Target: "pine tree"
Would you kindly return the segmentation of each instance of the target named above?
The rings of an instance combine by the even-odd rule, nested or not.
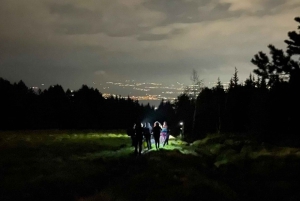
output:
[[[287,52],[289,55],[293,55],[300,54],[300,30],[299,33],[298,33],[294,31],[290,32],[288,32],[288,37],[289,35],[290,40],[285,40],[285,43],[289,45],[288,46],[287,48],[288,48]],[[294,20],[298,22],[299,24],[300,22],[300,17],[296,17]],[[300,29],[300,24],[298,27],[299,31]]]
[[[261,52],[255,55],[251,62],[258,67],[253,72],[261,78],[260,88],[265,88],[265,84],[270,91],[269,103],[270,102],[269,110],[270,114],[269,118],[271,118],[270,122],[273,122],[276,126],[273,131],[278,133],[291,131],[296,128],[297,125],[300,120],[299,116],[300,110],[299,104],[300,100],[298,96],[298,92],[300,87],[300,59],[295,57],[300,55],[300,32],[293,31],[288,33],[289,39],[284,41],[287,45],[287,50],[285,51],[277,48],[273,45],[269,45],[270,55],[270,59],[265,53]],[[295,20],[300,24],[300,17],[296,17]],[[298,30],[300,30],[300,26],[298,26]]]
[[[270,61],[269,57],[265,53],[261,52],[255,55],[251,62],[259,68],[252,71],[264,80],[268,80],[268,86],[271,87],[283,82],[288,82],[294,85],[300,85],[300,59],[298,62],[291,57],[294,55],[300,55],[300,33],[293,31],[288,33],[289,39],[284,41],[288,45],[286,53],[282,50],[277,48],[273,45],[269,45],[270,53],[272,60]],[[300,22],[300,18],[296,16],[295,21]],[[300,26],[297,28],[300,29]]]
[[[196,120],[197,114],[197,97],[201,91],[202,89],[203,81],[201,80],[199,80],[199,76],[196,70],[194,68],[193,70],[190,79],[192,82],[193,87],[192,88],[193,97],[192,99],[194,103],[194,110],[193,119],[192,134],[194,138],[196,134],[195,133]]]
[[[238,81],[239,81],[237,68],[235,66],[235,73],[234,71],[232,82],[233,80],[234,87],[237,87],[238,85]]]

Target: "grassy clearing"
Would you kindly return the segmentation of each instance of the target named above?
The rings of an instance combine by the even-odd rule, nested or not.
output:
[[[1,133],[0,159],[1,169],[1,187],[2,191],[0,200],[15,200],[21,198],[50,200],[59,199],[64,199],[71,200],[76,194],[85,195],[91,194],[103,185],[99,176],[108,179],[106,172],[107,166],[101,153],[109,151],[112,153],[116,152],[121,148],[128,151],[133,148],[126,146],[130,143],[130,139],[124,134],[101,133],[90,133],[51,131],[37,131],[33,132],[15,132],[17,133],[7,132]]]
[[[147,151],[141,156],[134,156],[130,139],[124,132],[70,131],[29,131],[25,132],[0,132],[0,166],[1,170],[0,191],[0,200],[118,200],[256,200],[299,200],[300,196],[299,190],[300,166],[300,150],[293,148],[262,145],[241,136],[227,135],[213,135],[190,144],[177,139],[171,139],[168,145],[158,150]]]

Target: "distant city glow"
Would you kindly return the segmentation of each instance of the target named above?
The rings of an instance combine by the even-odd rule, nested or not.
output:
[[[165,101],[163,102],[169,101],[172,103],[174,103],[178,96],[184,93],[193,94],[193,91],[199,91],[197,85],[188,85],[183,83],[177,82],[172,83],[168,84],[149,82],[138,82],[135,80],[125,80],[123,81],[113,82],[111,81],[102,83],[98,81],[91,81],[91,85],[96,88],[101,92],[103,97],[106,99],[111,97],[115,97],[127,99],[128,97],[133,100],[138,101],[145,101],[143,102],[152,101]],[[209,82],[206,84],[203,85],[210,88],[216,86],[218,82]],[[30,87],[38,94],[39,87],[33,86],[35,87]],[[225,82],[227,83],[222,83],[224,89],[227,89],[229,82]],[[77,90],[70,90],[72,94]],[[120,89],[122,89],[123,93],[119,94]],[[41,85],[43,86],[46,84],[42,83]]]

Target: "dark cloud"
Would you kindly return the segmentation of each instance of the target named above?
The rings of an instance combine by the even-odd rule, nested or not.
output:
[[[279,7],[285,4],[288,0],[263,0],[259,2],[255,1],[253,2],[246,0],[205,0],[175,0],[171,1],[167,0],[147,0],[144,4],[147,8],[154,10],[164,13],[166,15],[166,19],[161,23],[164,25],[176,23],[194,23],[208,21],[218,20],[222,20],[234,17],[239,17],[244,15],[257,16],[261,16],[279,13],[283,10]],[[244,3],[250,6],[243,7],[243,3]],[[235,8],[237,9],[230,9]]]
[[[139,36],[138,35],[137,40],[144,41],[155,41],[167,39],[171,36],[168,34],[144,34]]]
[[[282,41],[287,38],[286,32],[297,29],[292,19],[299,13],[299,3],[295,0],[264,0],[258,1],[236,0],[125,0],[74,1],[70,0],[33,0],[21,1],[1,0],[0,8],[0,76],[13,81],[24,80],[28,85],[49,84],[61,84],[66,88],[71,88],[75,89],[83,84],[106,81],[121,81],[127,79],[138,79],[142,81],[175,82],[189,82],[189,75],[193,69],[197,69],[201,79],[215,81],[218,77],[227,82],[237,66],[242,81],[254,68],[250,61],[254,54],[261,50],[267,51],[266,47],[270,43],[284,47]]]
[[[69,3],[68,4],[60,3],[52,3],[48,5],[50,14],[58,16],[58,19],[56,23],[56,30],[60,33],[72,35],[79,34],[91,34],[104,33],[109,36],[118,37],[122,37],[134,35],[139,33],[145,30],[148,30],[152,27],[142,27],[138,25],[141,21],[138,15],[131,9],[125,6],[119,5],[112,6],[113,2],[109,4],[105,4],[105,7],[101,7],[101,5],[95,9],[92,8],[90,9],[79,7]]]
[[[199,1],[200,3],[195,2],[197,1],[172,0],[174,1],[162,0],[153,0],[151,1],[147,1],[143,4],[150,9],[156,10],[164,13],[168,16],[167,17],[166,21],[181,22],[186,22],[184,23],[191,22],[195,22],[198,20],[199,13],[198,9],[199,5],[204,5],[208,3],[210,1]],[[197,19],[194,19],[195,16]]]
[[[164,13],[167,17],[163,23],[164,25],[174,23],[192,23],[204,21],[211,20],[223,17],[230,17],[231,14],[226,13],[229,7],[229,4],[219,4],[214,1],[206,0],[198,1],[190,0],[192,1],[178,0],[171,1],[167,0],[154,0],[150,1],[147,1],[143,4],[150,9],[156,10]]]
[[[56,31],[66,34],[93,34],[101,32],[100,26],[101,27],[102,16],[101,12],[98,12],[94,11],[84,8],[76,7],[75,5],[68,3],[69,4],[57,3],[52,3],[47,6],[49,6],[49,10],[51,15],[57,15],[58,17]],[[94,25],[98,23],[98,26],[94,26]]]
[[[110,12],[110,4],[106,5],[109,9],[97,9],[91,10],[84,8],[78,7],[72,4],[56,3],[52,3],[47,6],[49,6],[50,14],[59,16],[56,27],[58,32],[66,34],[89,34],[104,33],[113,37],[120,37],[138,35],[138,40],[156,40],[154,39],[161,40],[169,37],[167,35],[155,34],[151,37],[147,32],[155,26],[140,26],[140,25],[144,19],[140,20],[136,10],[133,10],[125,6],[118,5],[113,7],[115,12]],[[196,1],[176,0],[172,1],[166,0],[145,1],[138,9],[141,9],[142,5],[151,11],[164,14],[164,19],[153,25],[162,26],[175,23],[192,23],[220,19],[239,15],[242,13],[237,11],[233,12],[228,12],[230,5],[229,3],[224,3],[220,4],[215,1],[211,1],[207,0],[203,1]]]
[[[140,35],[137,38],[137,40],[142,41],[156,41],[168,39],[172,38],[172,37],[177,35],[184,34],[186,31],[183,29],[175,28],[177,29],[173,29],[171,30],[166,34],[146,34],[148,33]]]

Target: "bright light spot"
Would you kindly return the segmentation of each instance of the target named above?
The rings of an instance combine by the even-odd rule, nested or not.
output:
[[[183,125],[183,122],[180,122],[180,125]]]

